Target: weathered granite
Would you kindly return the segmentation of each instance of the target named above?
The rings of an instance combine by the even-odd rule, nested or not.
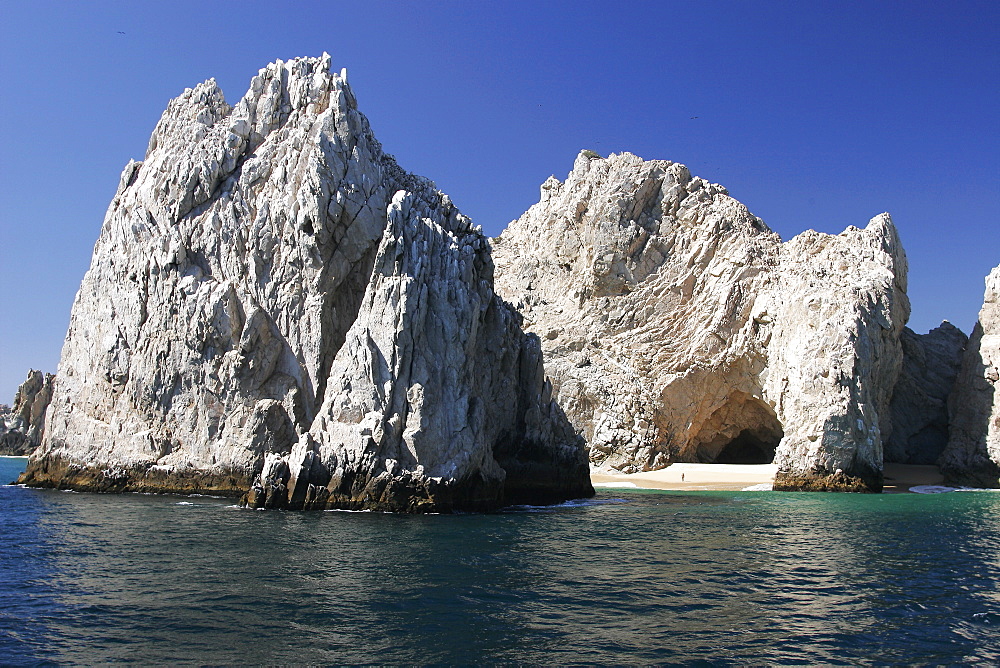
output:
[[[39,370],[30,369],[25,380],[19,387],[15,395],[13,407],[0,404],[0,455],[23,456],[31,454],[40,444],[44,433],[45,415],[53,393],[53,385],[55,378],[52,374],[44,374]]]
[[[889,404],[902,361],[900,336],[910,311],[906,294],[907,262],[896,230],[888,214],[874,217],[864,229],[849,227],[837,236],[808,230],[781,246],[781,262],[767,296],[777,306],[766,354],[764,397],[775,403],[777,416],[785,432],[774,459],[778,467],[774,489],[880,491],[882,486],[882,438],[892,431]]]
[[[253,78],[245,96],[232,108],[212,79],[171,101],[153,133],[145,161],[126,166],[73,308],[46,434],[21,481],[27,484],[102,491],[187,491],[233,495],[256,507],[359,508],[412,511],[495,508],[508,502],[554,502],[592,494],[583,442],[551,399],[537,339],[521,331],[519,316],[493,294],[493,265],[487,240],[431,182],[403,171],[374,138],[343,73],[331,75],[329,56],[272,63]]]
[[[949,439],[949,423],[947,401],[959,371],[968,337],[952,324],[946,321],[938,327],[923,335],[917,334],[908,328],[904,328],[901,338],[903,353],[903,364],[891,399],[892,430],[884,444],[884,461],[893,463],[934,465],[944,449]]]
[[[907,260],[888,214],[875,217],[865,229],[850,227],[838,236],[808,231],[785,243],[720,186],[692,176],[685,166],[667,161],[646,161],[627,153],[603,158],[584,150],[564,183],[550,177],[541,187],[541,199],[494,241],[498,292],[525,314],[527,328],[541,337],[556,399],[589,441],[593,466],[627,472],[661,468],[675,461],[749,462],[775,460],[779,465],[777,488],[879,490],[882,483],[882,434],[889,431],[889,400],[901,363],[899,336],[910,310],[905,293]]]
[[[948,401],[950,424],[950,436],[947,446],[938,463],[947,482],[981,487],[1000,488],[1000,404],[997,400],[996,386],[1000,376],[1000,265],[987,276],[984,303],[962,360],[961,368]]]

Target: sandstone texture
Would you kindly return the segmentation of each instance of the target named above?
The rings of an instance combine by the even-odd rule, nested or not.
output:
[[[1000,265],[987,276],[984,303],[979,315],[979,320],[970,337],[953,390],[948,399],[950,422],[950,437],[946,448],[939,461],[939,465],[948,482],[979,487],[1000,488],[1000,413],[995,388],[1000,377]]]
[[[53,395],[54,376],[34,369],[28,371],[26,380],[19,387],[15,396],[13,407],[0,404],[0,455],[15,456],[30,455],[40,444],[43,436],[46,412]]]
[[[597,469],[632,472],[662,468],[675,461],[743,463],[774,461],[779,464],[776,489],[879,491],[882,484],[883,439],[891,432],[890,398],[902,363],[900,336],[909,314],[906,286],[907,263],[896,230],[887,214],[874,217],[864,229],[849,227],[838,236],[808,231],[785,243],[720,186],[692,176],[685,166],[667,161],[646,161],[627,153],[604,158],[584,150],[564,183],[552,177],[541,186],[541,200],[493,241],[498,292],[524,314],[526,328],[540,336],[555,398],[590,444],[591,463]]]
[[[488,241],[430,181],[403,171],[374,138],[346,80],[346,73],[331,74],[329,57],[272,63],[252,79],[248,93],[232,107],[212,79],[172,100],[152,134],[145,160],[126,166],[74,305],[42,446],[31,459],[22,483],[97,491],[186,491],[240,496],[254,507],[373,509],[407,511],[484,510],[515,502],[549,502],[592,495],[583,441],[552,399],[537,338],[521,331],[521,317],[493,293],[493,264]]]
[[[922,336],[905,327],[902,334],[903,363],[891,400],[892,431],[884,445],[884,461],[893,463],[934,465],[949,441],[949,420],[947,402],[960,368],[968,338],[957,327],[946,322]]]

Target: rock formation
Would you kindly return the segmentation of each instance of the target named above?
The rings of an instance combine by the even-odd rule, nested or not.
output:
[[[838,236],[808,231],[785,243],[720,186],[692,176],[682,164],[643,160],[628,153],[603,158],[584,150],[564,183],[550,177],[541,187],[541,199],[494,241],[498,292],[525,314],[527,328],[541,336],[554,396],[591,445],[591,460],[596,467],[629,472],[661,468],[675,461],[746,462],[775,461],[779,466],[776,489],[880,490],[882,483],[882,437],[891,431],[889,402],[901,362],[900,334],[910,311],[905,293],[907,262],[889,215],[875,216],[864,230],[850,227]]]
[[[272,63],[253,78],[245,96],[232,108],[212,79],[172,100],[155,129],[144,161],[126,166],[74,306],[42,448],[31,458],[22,483],[101,491],[191,491],[244,496],[244,502],[257,507],[380,509],[410,511],[495,508],[509,502],[549,502],[592,494],[583,443],[553,400],[543,373],[539,341],[521,330],[521,318],[493,293],[493,265],[487,240],[431,182],[403,171],[374,138],[343,73],[333,76],[327,57]]]
[[[892,431],[884,445],[884,458],[886,462],[909,464],[934,465],[949,440],[949,422],[947,401],[960,368],[968,338],[957,327],[946,321],[923,336],[905,327],[901,339],[903,362],[891,401]]]
[[[54,375],[32,369],[28,372],[26,380],[18,388],[12,408],[5,405],[0,406],[0,455],[24,456],[34,451],[40,444],[44,433],[45,415],[53,394]]]
[[[948,400],[950,423],[950,440],[939,461],[939,465],[948,482],[990,488],[1000,487],[1000,406],[996,396],[996,386],[1000,376],[1000,265],[987,276],[984,303],[977,323],[969,340],[953,390]]]

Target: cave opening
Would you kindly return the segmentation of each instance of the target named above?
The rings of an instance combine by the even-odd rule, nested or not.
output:
[[[734,392],[703,423],[696,437],[692,440],[689,461],[717,464],[773,464],[776,451],[784,435],[784,430],[772,407],[761,399],[747,393]]]
[[[762,439],[760,432],[756,430],[744,429],[732,440],[723,446],[714,459],[714,463],[725,464],[769,464],[773,462],[777,446],[780,441],[780,435],[775,438],[770,434],[764,434]]]

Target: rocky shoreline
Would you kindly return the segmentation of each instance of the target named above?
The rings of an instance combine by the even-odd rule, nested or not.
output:
[[[74,305],[44,437],[20,481],[26,484],[115,491],[207,490],[241,495],[253,507],[373,509],[418,512],[494,509],[521,498],[552,501],[591,495],[585,444],[551,397],[537,338],[522,331],[520,316],[495,294],[489,241],[430,181],[402,170],[374,137],[343,72],[335,75],[328,56],[273,63],[259,72],[238,104],[230,106],[213,80],[189,89],[170,103],[153,133],[145,159],[126,166]]]
[[[990,275],[980,323],[970,339],[948,323],[923,336],[908,330],[907,257],[888,213],[834,236],[807,231],[785,242],[722,187],[699,178],[677,163],[582,151],[565,181],[550,178],[541,186],[540,201],[490,241],[430,181],[402,170],[374,137],[343,72],[333,74],[326,56],[273,63],[254,76],[244,97],[231,107],[213,80],[173,99],[154,130],[145,159],[126,166],[76,300],[56,380],[45,379],[22,430],[39,444],[19,482],[33,486],[108,492],[185,492],[239,497],[248,507],[436,512],[495,509],[511,503],[549,503],[592,495],[589,468],[622,474],[659,470],[676,462],[776,463],[775,490],[880,492],[884,463],[939,464],[949,481],[1000,486],[1000,434],[992,395],[1000,356],[999,268]]]

